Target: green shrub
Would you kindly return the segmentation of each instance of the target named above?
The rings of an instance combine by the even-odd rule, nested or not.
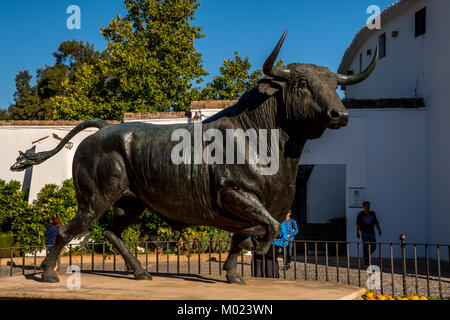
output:
[[[36,202],[32,205],[28,204],[26,192],[22,191],[20,183],[16,181],[6,182],[0,179],[0,232],[9,233],[8,239],[12,238],[8,245],[16,244],[18,246],[28,247],[27,251],[34,251],[33,247],[44,248],[46,241],[44,233],[51,222],[52,214],[58,214],[65,226],[71,221],[77,212],[77,202],[72,178],[63,182],[61,187],[54,184],[46,184],[38,194]],[[160,217],[149,210],[145,210],[142,216],[122,233],[122,237],[125,242],[162,241],[174,241],[174,233],[170,226]],[[219,252],[219,242],[221,241],[222,251],[228,251],[230,238],[229,233],[212,227],[190,227],[183,230],[180,236],[181,250],[193,253],[208,252],[211,238],[211,252]],[[112,247],[103,236],[103,232],[111,222],[112,208],[89,228],[89,237],[96,243],[107,243],[106,252],[112,252]],[[94,251],[102,253],[103,245],[94,245]]]
[[[12,232],[7,232],[9,233],[0,233],[0,258],[10,258],[11,254],[10,248],[15,246],[14,243],[14,236]],[[14,248],[13,252],[13,256],[20,256],[20,250]]]

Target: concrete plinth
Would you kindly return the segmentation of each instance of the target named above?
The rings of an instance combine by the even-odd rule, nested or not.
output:
[[[153,275],[153,280],[135,280],[131,274],[122,273],[82,272],[81,277],[81,287],[77,290],[69,290],[67,286],[69,274],[59,273],[60,282],[55,284],[49,283],[44,283],[40,281],[41,274],[23,276],[5,277],[0,278],[0,299],[58,299],[101,300],[105,299],[122,300],[130,299],[137,300],[346,300],[359,299],[364,292],[364,289],[331,282],[322,282],[298,280],[293,281],[277,279],[246,278],[247,285],[227,284],[224,277],[217,277],[189,275]]]

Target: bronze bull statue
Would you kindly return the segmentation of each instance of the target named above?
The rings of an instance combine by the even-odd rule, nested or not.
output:
[[[378,57],[378,47],[371,65],[360,74],[347,76],[333,73],[328,68],[309,64],[294,63],[287,66],[274,67],[274,63],[285,37],[286,31],[263,66],[265,77],[256,82],[235,104],[201,123],[202,134],[212,128],[224,133],[230,129],[254,130],[267,129],[277,129],[279,141],[271,141],[279,146],[277,154],[278,169],[275,174],[261,175],[252,164],[221,164],[189,163],[173,164],[170,151],[178,144],[170,138],[175,129],[184,129],[193,137],[195,124],[156,125],[141,123],[125,123],[110,126],[105,120],[95,119],[84,121],[73,129],[54,150],[32,154],[21,153],[11,170],[19,171],[42,162],[54,155],[76,134],[89,127],[95,127],[100,130],[83,140],[75,154],[73,164],[73,177],[78,205],[78,212],[70,223],[60,228],[54,245],[42,264],[43,271],[42,280],[48,282],[59,282],[58,276],[53,270],[60,251],[74,237],[85,231],[113,205],[114,211],[112,221],[104,235],[121,254],[129,267],[133,268],[136,279],[152,279],[150,275],[126,247],[121,238],[122,231],[138,219],[146,208],[158,214],[177,230],[187,226],[213,226],[233,233],[230,251],[223,267],[229,283],[246,283],[236,272],[237,258],[241,249],[251,250],[258,254],[266,253],[273,239],[279,234],[281,227],[280,223],[292,204],[295,192],[295,184],[301,152],[307,140],[319,138],[327,128],[337,129],[348,124],[348,114],[336,91],[338,85],[351,85],[362,81],[368,77],[375,67]]]

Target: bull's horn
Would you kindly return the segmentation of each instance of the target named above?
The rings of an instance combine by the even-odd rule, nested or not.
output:
[[[335,74],[337,79],[338,85],[351,85],[356,84],[363,81],[364,80],[369,77],[369,76],[375,68],[376,65],[378,60],[379,54],[378,45],[377,45],[373,60],[372,61],[370,65],[361,73],[356,75],[349,75]]]
[[[288,31],[286,29],[282,36],[275,48],[269,57],[268,57],[263,66],[263,71],[265,75],[276,78],[280,78],[286,80],[288,80],[290,75],[290,70],[287,68],[283,66],[280,67],[274,66],[277,57]]]

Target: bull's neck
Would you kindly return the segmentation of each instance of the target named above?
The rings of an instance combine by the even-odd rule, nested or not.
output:
[[[253,129],[257,131],[260,129],[279,129],[279,141],[280,159],[289,163],[288,166],[298,166],[302,150],[305,144],[307,139],[300,134],[298,139],[294,139],[288,135],[288,130],[281,119],[284,118],[278,115],[279,110],[274,102],[269,99],[276,99],[273,97],[266,100],[256,107],[248,107],[241,113],[237,116],[241,126],[244,130]],[[302,132],[301,128],[295,128],[295,131]]]

